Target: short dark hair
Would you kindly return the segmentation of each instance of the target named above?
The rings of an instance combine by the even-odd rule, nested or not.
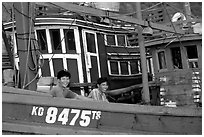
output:
[[[66,70],[62,70],[60,71],[59,71],[57,75],[57,79],[62,79],[60,78],[65,76],[71,78],[71,76],[70,72],[69,72]]]
[[[100,77],[102,78],[98,78],[97,83],[98,84],[100,85],[101,83],[106,82],[108,83],[108,79],[105,77]]]

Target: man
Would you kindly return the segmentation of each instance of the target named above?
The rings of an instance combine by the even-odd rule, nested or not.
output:
[[[109,86],[108,83],[108,79],[106,77],[102,77],[98,79],[97,82],[97,88],[93,89],[89,94],[88,97],[93,99],[95,100],[109,102],[107,99],[106,95],[117,95],[132,91],[134,89],[138,87],[138,85],[134,85],[124,88],[117,89],[113,90],[108,90]]]
[[[50,94],[54,97],[69,98],[83,100],[92,100],[92,99],[79,95],[71,91],[68,86],[69,86],[71,75],[68,71],[64,70],[62,70],[58,72],[57,77],[57,82],[58,82],[56,86],[52,88],[52,91],[51,89]]]
[[[95,100],[109,102],[107,98],[106,97],[106,93],[108,89],[109,85],[108,87],[108,82],[107,78],[99,78],[97,81],[97,88],[93,89],[89,94],[88,97],[93,99]]]

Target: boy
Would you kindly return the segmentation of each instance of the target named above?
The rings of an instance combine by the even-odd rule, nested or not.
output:
[[[52,91],[51,89],[50,94],[54,97],[69,98],[84,100],[89,100],[91,99],[77,94],[71,91],[68,86],[70,82],[71,75],[68,71],[64,70],[62,70],[58,72],[57,76],[57,80],[58,82],[56,86],[52,88]]]
[[[109,102],[106,96],[106,95],[110,94],[108,95],[117,95],[125,93],[130,91],[136,88],[137,86],[138,88],[138,85],[134,85],[124,88],[117,89],[113,90],[108,90],[108,79],[104,77],[100,78],[97,81],[97,88],[93,89],[90,93],[88,97],[93,99],[95,100]]]
[[[94,99],[95,100],[99,100],[107,102],[109,102],[107,99],[105,94],[108,88],[108,83],[106,82],[108,82],[107,78],[99,78],[97,81],[97,86],[98,88],[93,89],[89,94],[89,96],[87,97]]]

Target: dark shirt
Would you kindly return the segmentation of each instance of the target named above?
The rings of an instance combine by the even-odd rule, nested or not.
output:
[[[69,98],[76,98],[77,96],[77,94],[73,92],[68,88],[58,87],[60,86],[57,86],[53,87],[50,93],[53,97]]]

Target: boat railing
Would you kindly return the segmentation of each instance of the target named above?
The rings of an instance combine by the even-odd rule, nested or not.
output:
[[[137,84],[134,89],[130,90],[127,90],[129,87],[120,89],[118,90],[126,90],[128,91],[117,95],[117,99],[111,101],[121,103],[126,101],[128,100],[132,100],[136,99],[138,101],[129,101],[134,104],[137,103],[141,103],[142,99],[141,97],[142,91],[142,84]],[[45,93],[49,93],[52,88],[57,84],[57,78],[55,77],[41,77],[38,82],[37,85],[37,92]],[[76,93],[84,96],[88,96],[92,89],[96,87],[96,83],[95,82],[91,83],[75,83],[71,82],[69,86],[72,91]],[[149,82],[150,96],[152,106],[153,105],[160,105],[160,93],[159,89],[160,89],[159,85],[158,85],[153,82]],[[111,99],[113,99],[112,96]]]
[[[57,78],[55,77],[41,77],[38,82],[37,85],[37,91],[40,92],[49,93],[52,88],[54,87],[52,86],[56,86],[57,82]],[[81,94],[85,93],[84,96],[85,96],[95,87],[95,83],[75,83],[71,82],[69,86],[71,90],[79,94]]]

